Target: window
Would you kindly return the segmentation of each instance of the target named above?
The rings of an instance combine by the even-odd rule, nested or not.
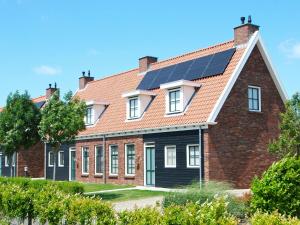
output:
[[[165,146],[165,167],[168,168],[176,168],[176,146]]]
[[[5,167],[9,167],[8,157],[6,155],[5,158]]]
[[[261,91],[260,87],[249,86],[248,89],[248,101],[249,111],[253,111],[260,112],[261,110]]]
[[[110,175],[117,175],[118,173],[118,146],[116,145],[111,145],[110,148]]]
[[[129,99],[129,118],[132,119],[137,118],[139,117],[138,108],[138,98],[137,97]]]
[[[54,154],[51,150],[48,154],[48,165],[49,167],[53,167],[54,165]]]
[[[95,149],[95,174],[103,174],[104,168],[104,161],[103,146],[96,146]]]
[[[58,154],[58,166],[60,167],[64,167],[64,152],[63,151],[59,151]]]
[[[93,117],[92,113],[93,111],[92,107],[87,107],[86,112],[85,119],[85,123],[86,125],[90,125],[93,124]]]
[[[87,147],[83,147],[82,150],[82,174],[88,174],[89,172],[89,148]]]
[[[125,174],[128,175],[134,175],[135,173],[135,145],[131,144],[127,144],[125,147]]]
[[[181,106],[180,93],[180,89],[175,89],[177,90],[170,90],[169,93],[169,112],[171,113],[180,112],[181,110]]]
[[[200,156],[199,145],[188,145],[187,148],[187,167],[190,168],[198,168],[200,165]]]

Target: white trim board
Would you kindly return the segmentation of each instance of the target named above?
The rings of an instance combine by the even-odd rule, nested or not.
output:
[[[244,53],[243,54],[234,71],[224,89],[216,103],[211,113],[208,118],[207,122],[215,122],[216,119],[218,115],[233,87],[236,81],[245,65],[249,58],[255,46],[257,45],[270,73],[273,80],[281,97],[284,102],[288,99],[287,95],[281,83],[278,75],[275,70],[270,58],[266,51],[266,49],[262,41],[259,31],[256,31],[253,35],[249,41]]]

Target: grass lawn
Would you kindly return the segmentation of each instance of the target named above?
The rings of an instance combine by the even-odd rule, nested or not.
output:
[[[159,196],[163,196],[167,193],[165,192],[156,191],[140,190],[125,190],[123,191],[108,192],[95,195],[105,201],[117,202],[131,200],[145,198]]]
[[[121,189],[126,188],[134,187],[135,186],[127,185],[123,185],[107,184],[101,184],[89,183],[85,183],[84,186],[84,192],[93,192],[107,190]]]

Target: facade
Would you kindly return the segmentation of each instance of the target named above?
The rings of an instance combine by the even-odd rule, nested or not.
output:
[[[154,57],[147,56],[139,59],[139,68],[97,80],[89,75],[79,77],[79,89],[74,96],[86,101],[88,106],[85,119],[86,129],[78,135],[75,143],[63,146],[57,163],[61,165],[58,169],[58,179],[67,180],[75,180],[85,182],[127,184],[163,187],[175,187],[189,184],[194,181],[205,181],[214,180],[230,182],[237,188],[247,188],[255,175],[259,175],[276,159],[268,153],[267,146],[270,140],[276,138],[279,133],[279,115],[284,109],[286,95],[271,63],[260,36],[259,27],[250,23],[244,23],[234,29],[234,40],[226,42],[169,59],[161,61]],[[46,154],[46,178],[52,177],[52,151],[47,147]]]

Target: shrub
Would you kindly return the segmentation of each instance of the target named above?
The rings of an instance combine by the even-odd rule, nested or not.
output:
[[[290,217],[286,217],[282,215],[277,212],[274,212],[270,214],[266,213],[262,213],[258,211],[252,216],[251,220],[251,224],[254,225],[267,225],[271,224],[278,225],[300,225],[300,221],[299,219]]]
[[[67,224],[73,225],[80,224],[87,225],[91,224],[104,225],[112,225],[116,224],[116,220],[114,212],[109,204],[105,203],[100,200],[84,197],[78,196],[74,196],[69,203],[68,208],[66,214],[66,220]]]
[[[166,225],[194,224],[217,225],[237,225],[238,221],[227,211],[227,205],[225,197],[218,197],[210,202],[206,202],[201,205],[196,203],[188,203],[184,206],[180,205],[172,205],[166,208],[165,207],[164,222]]]
[[[263,175],[261,179],[255,178],[252,184],[251,188],[253,195],[251,202],[251,207],[254,212],[259,209],[265,212],[272,212],[278,210],[279,213],[294,216],[300,217],[300,159],[289,157],[290,158],[285,158],[278,162],[273,164]]]
[[[79,193],[80,194],[84,192],[84,185],[78,182],[59,181],[43,180],[33,180],[29,178],[25,178],[19,177],[10,178],[0,177],[0,184],[15,184],[20,186],[24,188],[34,188],[40,190],[45,186],[51,184],[57,186],[59,190],[60,190],[66,193],[75,194]]]
[[[163,217],[160,211],[156,208],[146,207],[147,208],[136,209],[133,211],[125,211],[118,214],[119,218],[119,224],[122,225],[151,225],[162,224],[163,222]]]

